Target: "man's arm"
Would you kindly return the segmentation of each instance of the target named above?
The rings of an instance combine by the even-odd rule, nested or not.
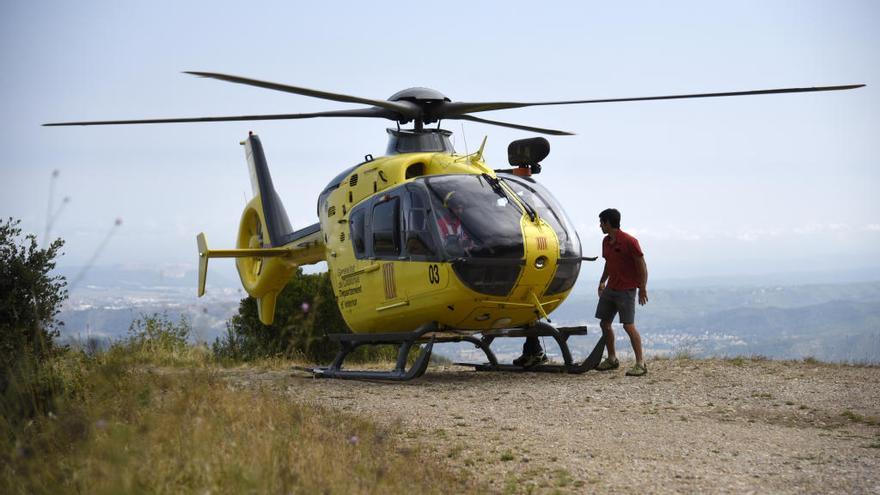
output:
[[[607,266],[607,260],[603,268],[603,272],[599,283],[598,290],[598,295],[601,297],[603,291],[604,291],[606,282],[608,277]]]
[[[638,289],[638,300],[640,305],[645,305],[648,301],[648,296],[646,288],[648,277],[648,271],[644,256],[639,256],[637,259],[637,267],[639,272],[640,282]]]

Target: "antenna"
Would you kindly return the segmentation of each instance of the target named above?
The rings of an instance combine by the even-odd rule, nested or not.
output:
[[[70,202],[70,197],[66,196],[64,197],[60,206],[53,213],[53,207],[55,191],[55,182],[60,173],[59,169],[54,169],[52,173],[50,184],[46,222],[46,227],[44,236],[41,243],[41,247],[44,248],[48,245],[51,230],[55,222],[64,208],[66,204]]]
[[[462,137],[464,142],[465,148],[465,156],[469,155],[469,152],[466,138],[466,134],[465,134],[463,122],[460,123],[462,133]]]
[[[45,234],[43,240],[43,246],[45,246],[50,232],[51,224],[53,213],[53,204],[55,184],[57,178],[60,173],[58,169],[54,169],[52,173],[50,180],[50,185],[48,199],[48,205],[46,219],[46,225]]]
[[[74,279],[68,286],[69,290],[75,288],[84,277],[104,249],[115,232],[122,223],[122,219],[117,217],[107,234],[85,266],[81,270]]]

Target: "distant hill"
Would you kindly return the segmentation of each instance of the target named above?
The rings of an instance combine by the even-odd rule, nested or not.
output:
[[[137,265],[91,266],[79,283],[71,287],[68,301],[64,305],[58,318],[65,323],[61,336],[66,339],[83,340],[94,338],[104,341],[118,339],[125,336],[132,321],[144,314],[166,313],[174,322],[185,316],[192,325],[194,339],[211,342],[225,330],[227,321],[237,311],[240,299],[245,296],[237,281],[209,269],[208,291],[205,297],[198,298],[196,294],[198,273],[186,266],[146,267]],[[72,283],[82,271],[82,267],[66,267],[58,271]]]
[[[880,362],[880,281],[848,284],[817,284],[790,286],[729,287],[651,290],[649,305],[637,308],[637,322],[649,350],[665,352],[688,351],[700,356],[758,355],[776,358],[798,358],[813,357],[829,361]],[[594,294],[574,294],[551,316],[559,325],[586,324],[597,330],[597,322],[593,316],[598,297]],[[624,340],[622,348],[627,351],[628,345]]]
[[[92,286],[110,288],[177,287],[188,287],[195,290],[198,280],[198,271],[189,266],[178,266],[150,267],[138,265],[114,265],[110,266],[94,266],[86,268],[81,266],[59,266],[58,273],[66,277],[70,284],[82,275],[77,287]],[[209,267],[208,279],[211,286],[226,288],[239,286],[239,281],[231,279],[223,272]]]
[[[703,357],[714,356],[761,355],[774,358],[816,358],[831,361],[880,362],[880,282],[818,283],[795,285],[774,284],[741,286],[728,280],[727,284],[700,287],[697,282],[677,288],[651,288],[649,305],[637,309],[637,322],[650,353],[671,353],[683,351]],[[225,330],[226,321],[237,311],[239,300],[245,296],[237,282],[212,271],[209,275],[209,290],[205,298],[195,297],[197,274],[186,266],[149,269],[137,266],[93,267],[81,284],[74,289],[60,316],[65,323],[64,335],[82,338],[89,336],[116,339],[124,336],[132,320],[142,314],[167,311],[174,321],[184,314],[192,322],[195,334],[202,340],[212,341]],[[579,288],[551,316],[554,323],[561,325],[588,325],[595,336],[599,324],[593,316],[598,298],[593,289],[589,291]],[[520,341],[499,339],[494,347],[501,354],[514,357],[519,353]],[[468,346],[445,345],[438,351],[457,359],[469,352]],[[574,351],[587,352],[595,340],[593,336],[572,340]],[[621,350],[627,352],[630,348],[622,332]],[[77,267],[66,271],[76,277]]]
[[[85,341],[91,338],[106,342],[120,339],[125,337],[132,322],[143,315],[149,315],[154,313],[167,314],[171,321],[177,322],[184,316],[192,326],[194,340],[210,343],[226,331],[226,322],[239,310],[237,300],[213,301],[200,304],[194,302],[174,305],[166,303],[145,304],[127,307],[93,307],[73,309],[64,309],[58,317],[65,323],[62,332],[63,339]]]

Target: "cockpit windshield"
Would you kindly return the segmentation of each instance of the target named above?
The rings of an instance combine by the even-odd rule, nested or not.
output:
[[[532,179],[504,175],[499,177],[506,184],[525,202],[532,206],[537,212],[540,218],[549,223],[555,231],[560,243],[560,257],[565,258],[581,258],[581,245],[575,229],[559,204],[547,189]]]
[[[478,175],[447,175],[427,177],[423,179],[432,203],[441,243],[447,255],[452,258],[522,258],[524,254],[522,233],[520,224],[523,213],[519,206],[511,200],[494,179]]]

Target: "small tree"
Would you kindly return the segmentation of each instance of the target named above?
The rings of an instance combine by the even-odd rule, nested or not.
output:
[[[56,350],[52,340],[58,336],[61,323],[56,318],[61,304],[66,297],[66,282],[63,277],[49,275],[55,264],[54,260],[63,244],[59,238],[46,249],[40,249],[34,235],[27,235],[22,239],[18,221],[10,218],[0,224],[0,418],[0,442],[14,438],[16,430],[36,415],[53,410],[56,400],[64,386],[49,360]]]
[[[214,353],[220,357],[246,360],[271,356],[302,357],[321,362],[331,360],[338,346],[325,337],[330,333],[344,333],[349,331],[337,306],[328,273],[304,274],[299,269],[279,295],[276,305],[275,321],[271,326],[263,325],[259,320],[256,301],[249,297],[241,301],[239,311],[227,325],[227,334],[214,343]]]
[[[65,277],[49,274],[55,267],[55,259],[64,243],[61,239],[54,240],[47,249],[40,249],[35,236],[30,234],[21,239],[20,221],[10,218],[0,224],[0,370],[9,370],[19,359],[32,358],[40,362],[50,356],[54,348],[53,341],[59,334],[59,329],[64,324],[56,319],[61,304],[67,297]],[[5,388],[5,377],[0,385]]]

